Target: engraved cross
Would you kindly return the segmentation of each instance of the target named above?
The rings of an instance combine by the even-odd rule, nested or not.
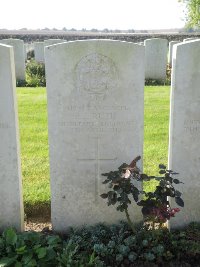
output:
[[[77,160],[82,161],[95,161],[95,202],[97,202],[98,196],[98,183],[100,180],[100,162],[103,161],[115,161],[118,159],[116,158],[101,158],[99,154],[100,140],[100,138],[98,137],[94,137],[95,141],[95,155],[94,157],[86,158],[80,158]]]

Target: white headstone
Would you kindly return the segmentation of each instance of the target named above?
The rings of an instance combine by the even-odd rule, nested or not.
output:
[[[21,169],[20,163],[19,140],[16,95],[14,61],[13,47],[0,44],[0,231],[10,226],[14,227],[19,231],[23,230],[23,209],[22,192]]]
[[[66,40],[62,39],[46,39],[48,40],[44,40],[44,46],[47,46],[56,44],[60,43],[67,42]]]
[[[25,54],[25,59],[27,59],[28,53],[33,50],[34,50],[34,48],[33,43],[26,43],[24,44]]]
[[[6,39],[0,40],[0,43],[8,45],[13,46],[14,50],[15,67],[16,79],[19,80],[25,80],[25,55],[24,50],[25,52],[24,45],[24,41],[19,39],[15,39],[9,38],[11,39]]]
[[[145,78],[149,79],[165,79],[166,77],[167,61],[168,45],[168,41],[165,39],[157,38],[153,38],[151,39],[147,39],[144,41],[145,49]]]
[[[169,161],[169,168],[179,173],[178,178],[185,184],[181,184],[176,188],[183,193],[182,197],[185,203],[185,207],[171,220],[171,226],[174,227],[183,226],[193,221],[197,221],[200,222],[200,172],[199,168],[200,164],[200,41],[192,41],[175,45],[176,50],[173,54],[173,66],[171,96],[170,127]],[[173,208],[178,206],[173,202]]]
[[[189,38],[183,39],[183,42],[186,42],[196,40],[199,38],[197,37],[193,37]]]
[[[143,98],[144,76],[144,47],[131,43],[108,40],[88,40],[86,41],[78,41],[45,47],[45,53],[48,107],[51,190],[52,194],[51,205],[52,222],[55,230],[64,231],[66,227],[85,224],[93,224],[99,222],[115,222],[120,219],[125,219],[124,214],[119,213],[114,207],[108,207],[104,200],[99,195],[109,190],[102,182],[106,179],[100,174],[116,169],[124,162],[130,163],[133,158],[143,153]],[[134,204],[131,213],[132,217],[136,223],[142,219],[140,209]]]
[[[35,60],[38,62],[42,62],[43,64],[44,60],[44,42],[34,42],[34,46]]]
[[[173,49],[174,45],[180,43],[179,41],[172,41],[170,42],[169,43],[169,47],[168,62],[171,67],[172,65],[172,61]]]
[[[144,42],[136,42],[138,43],[134,43],[140,45],[144,45]]]

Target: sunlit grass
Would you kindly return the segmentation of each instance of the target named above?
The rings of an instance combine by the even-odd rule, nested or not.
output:
[[[48,130],[47,129],[47,111],[46,88],[18,88],[17,90],[20,133],[22,170],[23,182],[23,190],[25,207],[25,211],[27,215],[33,214],[50,210],[50,193],[49,170]],[[156,175],[158,172],[158,164],[160,163],[167,164],[168,137],[169,117],[169,86],[149,86],[145,88],[145,109],[144,132],[144,172],[150,175]],[[154,184],[145,183],[145,188],[151,188],[156,185]]]
[[[46,88],[21,88],[17,90],[20,133],[21,153],[22,172],[23,180],[23,188],[25,211],[28,214],[37,212],[45,207],[49,208],[50,198],[49,166],[48,136],[47,131],[47,113]]]
[[[161,163],[167,165],[168,159],[168,142],[169,134],[168,136],[169,128],[169,106],[170,86],[149,86],[145,88],[145,105],[144,128],[144,172],[150,175],[158,175],[158,165]],[[152,189],[155,184],[153,182],[152,184],[146,183],[145,186]]]

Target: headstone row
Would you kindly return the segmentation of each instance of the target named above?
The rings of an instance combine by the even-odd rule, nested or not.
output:
[[[25,50],[24,43],[22,40],[18,39],[14,39],[10,38],[11,39],[6,39],[0,40],[0,44],[5,44],[13,47],[14,51],[15,71],[16,79],[19,80],[25,80]]]
[[[51,197],[51,209],[53,228],[57,231],[63,231],[69,226],[77,226],[102,222],[112,223],[125,218],[111,207],[106,207],[104,201],[100,198],[100,194],[105,191],[101,174],[116,169],[123,161],[128,163],[135,157],[143,154],[143,126],[144,122],[143,109],[145,66],[145,47],[137,44],[110,40],[89,40],[85,41],[66,42],[45,47],[48,108],[48,120],[50,155]],[[179,178],[185,184],[181,184],[185,206],[177,216],[171,220],[172,227],[183,226],[192,221],[200,221],[200,206],[199,202],[200,186],[199,172],[200,156],[199,134],[200,130],[200,107],[199,103],[200,99],[200,40],[194,40],[174,45],[172,64],[172,80],[170,117],[169,168],[180,173]],[[10,225],[14,225],[19,230],[23,230],[23,211],[17,114],[13,47],[0,44],[0,146],[0,185],[0,230]],[[131,210],[131,215],[136,223],[142,219],[140,209],[135,205]]]
[[[123,154],[123,160],[128,162],[132,156],[142,154],[143,132],[143,112],[141,108],[143,104],[144,59],[144,46],[112,41],[92,41],[83,41],[60,44],[46,48],[47,81],[50,157],[52,197],[52,221],[54,228],[58,231],[63,231],[68,225],[79,225],[101,221],[116,222],[120,217],[112,210],[103,206],[103,202],[99,200],[99,196],[102,191],[102,183],[101,173],[114,169],[119,165]],[[183,183],[179,190],[183,192],[185,206],[177,216],[171,220],[171,227],[183,226],[193,221],[200,221],[200,206],[199,202],[200,186],[199,172],[200,156],[199,134],[200,130],[200,122],[199,118],[200,110],[200,93],[199,89],[200,81],[200,40],[174,44],[170,120],[169,168],[180,173],[179,178]],[[136,221],[141,219],[140,212],[136,211],[133,215]],[[127,51],[126,55],[121,51]],[[59,68],[61,72],[56,72]]]
[[[62,43],[67,41],[63,39],[48,39],[43,42],[35,42],[34,45],[35,59],[37,62],[44,63],[44,49],[46,46],[53,45],[58,43]]]

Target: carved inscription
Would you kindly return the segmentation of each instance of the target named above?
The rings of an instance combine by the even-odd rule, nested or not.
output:
[[[126,132],[132,129],[133,129],[134,121],[125,121],[127,122],[120,121],[105,123],[107,122],[64,122],[64,121],[59,123],[59,126],[64,127],[74,133],[86,132],[91,133],[107,133],[112,132],[110,133]]]
[[[108,110],[115,111],[124,111],[128,110],[128,107],[127,106],[107,105],[109,106],[105,105],[101,104],[102,105],[92,105],[88,106],[84,105],[69,105],[65,106],[65,110],[68,111],[76,111],[80,112],[81,110],[81,112],[85,110],[90,111],[106,110],[107,112],[107,110],[110,111]]]
[[[84,91],[88,93],[97,95],[100,94],[104,94],[109,90],[115,89],[117,85],[117,79],[118,77],[117,72],[118,74],[117,68],[113,60],[106,56],[96,53],[92,53],[82,58],[77,64],[75,68],[75,84],[76,88],[80,91]]]
[[[184,123],[184,128],[185,132],[187,132],[192,135],[195,135],[200,133],[200,120],[185,120]]]
[[[126,119],[124,120],[119,120],[120,116],[118,116],[118,112],[125,115],[120,118],[126,118],[126,115],[129,110],[128,106],[103,106],[103,108],[100,106],[87,106],[81,105],[83,106],[66,106],[67,112],[67,116],[64,120],[59,122],[59,127],[64,127],[68,130],[74,133],[84,132],[89,133],[106,133],[111,132],[109,133],[125,132],[133,129],[134,121]]]

